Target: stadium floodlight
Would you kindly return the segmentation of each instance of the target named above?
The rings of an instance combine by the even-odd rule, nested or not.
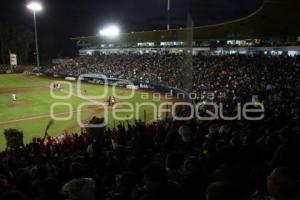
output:
[[[110,25],[104,28],[99,31],[100,36],[106,37],[109,38],[113,38],[111,39],[119,37],[120,33],[120,30],[118,26],[114,25]]]
[[[27,8],[33,11],[33,12],[37,12],[42,11],[43,7],[42,7],[41,3],[37,2],[30,2],[27,6]]]
[[[36,12],[38,12],[42,11],[43,8],[41,3],[34,1],[27,4],[27,8],[33,12],[34,26],[35,35],[35,39],[36,53],[37,67],[40,67],[39,53],[38,42],[37,31],[36,16]]]

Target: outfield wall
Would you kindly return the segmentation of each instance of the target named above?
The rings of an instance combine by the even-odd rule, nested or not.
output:
[[[115,86],[127,88],[133,88],[152,91],[155,91],[163,93],[170,93],[175,96],[179,93],[182,94],[182,93],[186,94],[186,92],[180,89],[172,87],[160,85],[161,84],[151,83],[147,83],[139,81],[133,81],[124,79],[114,78],[110,78],[103,74],[86,74],[82,75],[79,77],[74,77],[68,76],[61,74],[55,73],[57,74],[47,73],[40,73],[37,75],[42,76],[44,76],[58,78],[68,80],[71,78],[75,81],[79,79],[84,82],[86,82],[92,84]]]

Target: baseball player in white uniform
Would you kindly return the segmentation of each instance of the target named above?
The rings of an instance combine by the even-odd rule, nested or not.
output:
[[[17,99],[16,98],[16,94],[12,94],[12,102],[15,103]]]

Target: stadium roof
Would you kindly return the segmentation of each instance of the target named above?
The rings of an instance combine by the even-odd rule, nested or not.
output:
[[[264,1],[261,7],[251,14],[242,18],[228,22],[219,24],[196,27],[192,29],[187,28],[166,30],[150,31],[139,32],[123,33],[117,42],[144,42],[175,41],[186,41],[191,31],[195,40],[221,39],[254,38],[274,37],[291,36],[300,36],[300,14],[299,10],[300,4],[300,0],[264,0]],[[90,42],[106,42],[98,36],[89,36],[87,37],[81,37],[71,38],[72,40]]]

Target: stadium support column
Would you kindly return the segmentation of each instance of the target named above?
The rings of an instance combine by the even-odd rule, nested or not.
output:
[[[187,20],[186,37],[184,43],[185,43],[184,54],[183,64],[181,70],[183,72],[181,80],[182,80],[182,87],[187,93],[192,92],[193,80],[193,48],[194,34],[193,36],[194,30],[194,23],[191,15],[188,12]]]
[[[35,38],[36,54],[36,60],[38,69],[40,67],[39,52],[38,44],[37,29],[36,17],[36,13],[37,12],[33,11],[34,24]]]
[[[167,30],[170,30],[170,0],[167,0]]]

